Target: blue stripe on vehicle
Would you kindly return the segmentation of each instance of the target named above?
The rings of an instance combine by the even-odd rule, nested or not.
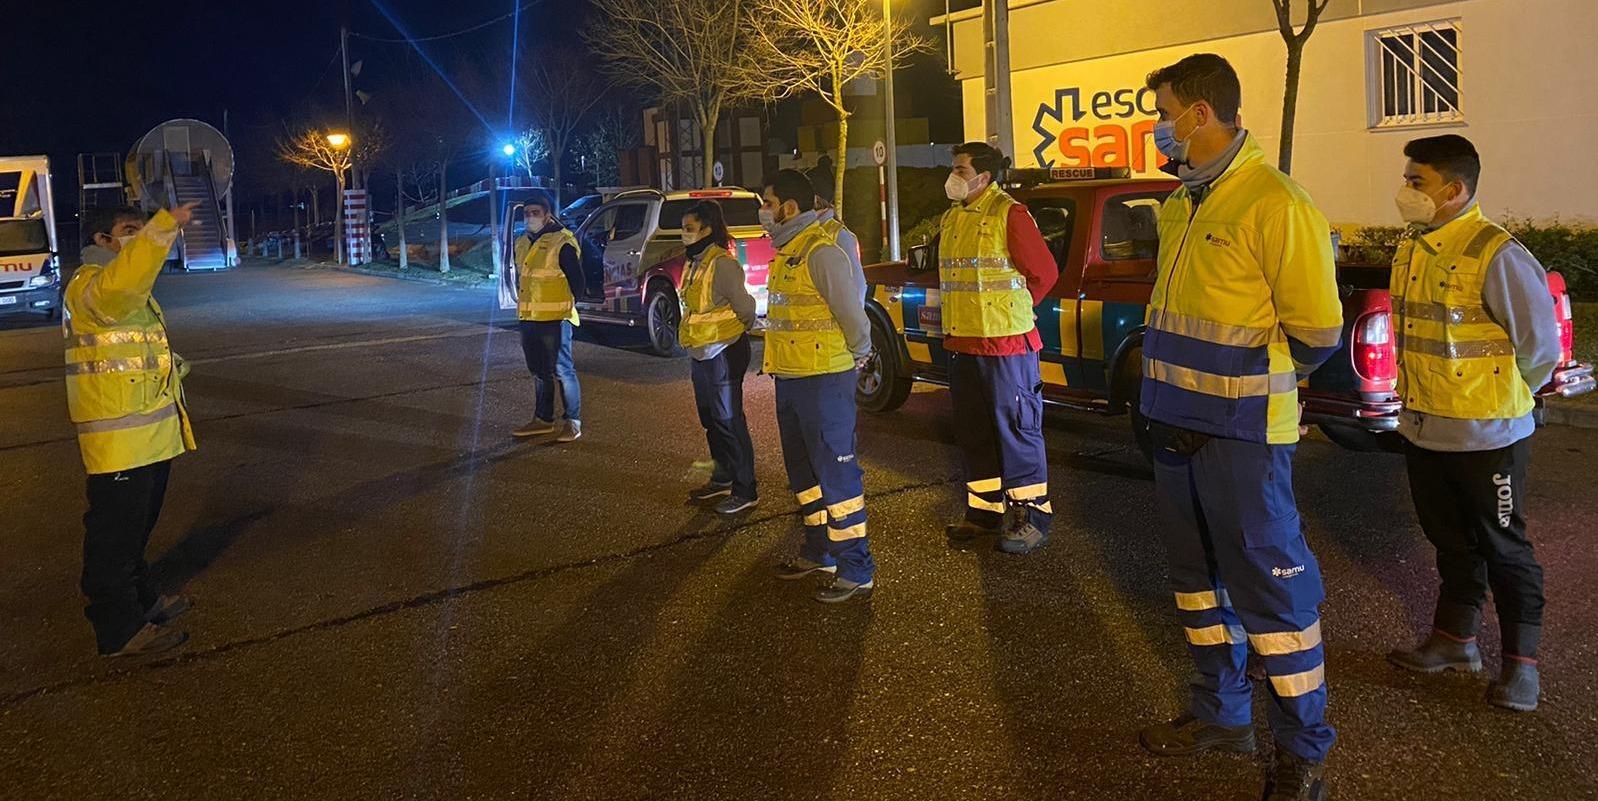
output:
[[[1035,307],[1036,323],[1042,345],[1042,356],[1053,354],[1057,356],[1063,355],[1062,348],[1061,326],[1069,321],[1063,319],[1060,299],[1048,298]]]

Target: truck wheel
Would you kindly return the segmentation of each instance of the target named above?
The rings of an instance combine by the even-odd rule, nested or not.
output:
[[[1349,426],[1321,424],[1319,428],[1327,438],[1344,449],[1357,452],[1374,453],[1384,452],[1389,453],[1401,453],[1403,448],[1403,440],[1398,434],[1390,432],[1375,432]]]
[[[856,394],[857,405],[865,410],[878,413],[889,412],[901,406],[911,392],[913,380],[905,375],[895,336],[874,313],[870,316],[873,354],[858,375]]]
[[[651,293],[646,309],[646,327],[651,351],[659,356],[670,357],[681,355],[678,333],[681,320],[681,314],[679,302],[675,292],[665,287],[658,287]]]
[[[1152,462],[1152,437],[1149,431],[1147,418],[1140,411],[1142,349],[1135,347],[1127,352],[1118,371],[1116,383],[1117,396],[1125,400],[1131,428],[1135,443],[1146,461]]]

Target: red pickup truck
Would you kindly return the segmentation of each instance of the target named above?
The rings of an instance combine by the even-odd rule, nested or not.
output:
[[[1007,189],[1030,209],[1062,270],[1059,281],[1035,311],[1043,346],[1042,367],[1046,403],[1110,414],[1130,413],[1137,443],[1147,455],[1150,447],[1138,411],[1146,311],[1156,273],[1158,206],[1177,185],[1176,181],[1129,179],[1123,171],[1101,168],[1013,171]],[[1333,442],[1357,450],[1392,449],[1399,408],[1387,265],[1339,264],[1337,277],[1344,308],[1343,347],[1300,386],[1306,423],[1317,425]],[[902,405],[915,381],[946,383],[948,356],[941,346],[939,283],[935,245],[911,247],[907,261],[871,265],[866,272],[875,356],[861,372],[856,396],[862,408],[883,413]],[[1571,312],[1562,277],[1551,272],[1550,286],[1559,316],[1564,355],[1553,381],[1537,395],[1576,395],[1594,390],[1593,366],[1573,359]]]

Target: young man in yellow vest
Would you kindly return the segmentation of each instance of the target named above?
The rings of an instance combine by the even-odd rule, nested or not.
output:
[[[1144,748],[1161,755],[1190,755],[1204,750],[1253,751],[1252,683],[1244,670],[1250,649],[1262,659],[1276,752],[1265,782],[1265,801],[1321,801],[1327,794],[1323,763],[1336,735],[1325,719],[1327,693],[1318,609],[1325,597],[1318,564],[1303,535],[1292,487],[1292,459],[1300,434],[1297,383],[1338,350],[1342,318],[1328,223],[1301,186],[1266,162],[1264,151],[1240,124],[1241,87],[1233,67],[1217,54],[1196,54],[1153,73],[1147,79],[1160,115],[1153,139],[1182,181],[1160,210],[1158,268],[1143,345],[1142,409],[1155,444],[1155,486],[1175,602],[1196,670],[1187,713],[1142,731]]]
[[[1395,255],[1391,288],[1399,370],[1398,388],[1404,407],[1399,419],[1414,504],[1426,537],[1434,545],[1442,584],[1431,633],[1416,649],[1389,654],[1391,663],[1414,672],[1479,671],[1483,663],[1476,641],[1483,603],[1490,587],[1500,620],[1503,654],[1502,676],[1488,691],[1490,704],[1530,712],[1539,702],[1537,655],[1544,606],[1543,574],[1526,533],[1524,510],[1531,435],[1535,432],[1533,392],[1549,380],[1562,352],[1545,270],[1527,250],[1482,213],[1475,197],[1481,166],[1475,147],[1462,136],[1448,135],[1410,141],[1403,152],[1409,159],[1396,203],[1411,229]]]
[[[778,250],[768,272],[768,309],[763,371],[776,379],[776,411],[789,484],[800,507],[805,535],[798,556],[777,566],[776,576],[789,581],[815,574],[832,574],[832,582],[816,592],[816,600],[831,604],[869,595],[874,587],[875,565],[867,539],[863,473],[855,454],[856,372],[871,353],[870,326],[863,307],[864,277],[819,223],[813,210],[814,188],[801,172],[782,169],[765,186],[760,218]]]
[[[76,426],[80,450],[88,474],[82,590],[88,599],[87,611],[101,655],[134,655],[160,652],[181,645],[188,634],[166,626],[190,607],[186,598],[159,596],[148,583],[145,551],[163,504],[173,458],[196,448],[181,383],[187,367],[170,349],[164,315],[151,293],[171,246],[196,203],[157,213],[147,224],[144,213],[134,208],[98,209],[84,213],[84,230],[91,244],[83,249],[82,262],[64,292],[65,377],[70,418]]]
[[[1059,269],[1031,214],[997,185],[1008,160],[1000,151],[980,141],[954,147],[952,171],[944,190],[954,204],[942,217],[938,248],[943,348],[950,353],[950,389],[956,418],[967,422],[957,428],[966,468],[967,506],[963,520],[946,528],[950,546],[961,549],[986,536],[997,535],[997,548],[1009,554],[1026,554],[1047,543],[1052,519],[1047,480],[1047,454],[1042,429],[1041,339],[1035,324],[1034,309],[1058,280]],[[1005,526],[1007,507],[1014,518]]]
[[[573,442],[581,436],[580,387],[572,356],[572,328],[579,323],[574,301],[584,285],[578,242],[572,232],[559,223],[548,197],[538,193],[524,205],[525,235],[517,239],[513,255],[518,269],[518,314],[524,358],[535,383],[535,414],[533,419],[511,433],[519,438],[547,435],[557,431],[554,415],[554,396],[557,385],[561,391],[563,418],[555,442]]]

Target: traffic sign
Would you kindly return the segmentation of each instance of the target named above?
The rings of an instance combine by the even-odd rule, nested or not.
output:
[[[880,138],[873,143],[872,154],[876,165],[881,166],[885,164],[887,159],[887,151],[885,143]]]
[[[725,173],[724,167],[722,162],[718,160],[713,164],[713,178],[718,184],[723,180]]]

